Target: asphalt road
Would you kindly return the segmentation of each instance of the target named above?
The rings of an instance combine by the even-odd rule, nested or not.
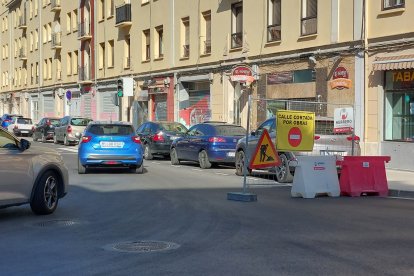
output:
[[[196,165],[171,166],[168,160],[146,161],[144,174],[140,175],[121,171],[98,170],[86,175],[78,175],[76,168],[76,147],[37,143],[41,146],[53,147],[62,153],[70,173],[70,190],[67,196],[61,200],[55,213],[48,216],[36,216],[31,213],[29,205],[0,210],[0,275],[414,275],[414,201],[379,197],[339,198],[320,197],[316,199],[290,198],[290,187],[283,185],[256,185],[250,189],[257,194],[258,201],[249,203],[230,201],[226,199],[227,193],[241,191],[242,179],[234,174],[234,168],[215,168],[201,171]]]

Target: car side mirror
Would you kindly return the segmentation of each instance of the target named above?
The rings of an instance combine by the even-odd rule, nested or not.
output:
[[[30,148],[31,144],[28,140],[24,139],[21,139],[19,145],[19,149],[22,151],[24,151]]]

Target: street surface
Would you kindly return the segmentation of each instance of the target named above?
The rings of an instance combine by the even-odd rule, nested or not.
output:
[[[50,143],[45,144],[33,142],[33,145],[53,147],[63,155],[70,174],[70,189],[68,195],[60,201],[56,212],[48,216],[35,216],[27,205],[0,210],[0,222],[1,234],[0,251],[2,255],[0,262],[1,275],[414,275],[414,200],[371,197],[352,198],[344,197],[338,198],[320,197],[316,199],[290,198],[290,187],[285,185],[256,185],[250,189],[257,194],[258,201],[249,203],[227,201],[227,192],[240,192],[242,187],[242,178],[235,175],[235,169],[219,167],[201,171],[197,165],[171,166],[169,160],[160,160],[145,161],[144,175],[134,174],[121,170],[114,171],[98,170],[86,175],[77,175],[77,146],[67,147]],[[160,251],[149,250],[163,247],[165,243],[151,243],[151,241],[168,242],[172,249]],[[150,246],[143,250],[143,243]]]

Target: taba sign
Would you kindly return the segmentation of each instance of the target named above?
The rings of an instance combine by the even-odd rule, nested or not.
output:
[[[340,66],[336,68],[333,74],[332,80],[330,81],[330,85],[331,89],[336,89],[340,90],[344,89],[348,89],[352,87],[352,80],[349,79],[348,71],[347,71],[345,67]]]
[[[251,83],[255,81],[254,77],[253,76],[253,71],[251,67],[244,65],[238,65],[232,69],[230,79],[233,81],[238,82],[242,82],[242,83],[246,82]]]
[[[276,143],[278,150],[283,151],[312,151],[314,143],[315,123],[315,114],[312,112],[295,111],[287,110],[278,110],[276,118],[277,134],[277,143]]]
[[[348,107],[344,108],[335,108],[334,113],[334,133],[345,133],[349,132],[353,130],[354,123],[353,108],[351,107]]]
[[[386,85],[387,89],[410,89],[414,88],[414,70],[398,70],[394,71],[387,71],[386,74]]]

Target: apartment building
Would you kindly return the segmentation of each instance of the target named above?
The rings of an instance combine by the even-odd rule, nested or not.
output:
[[[395,0],[217,0],[212,1],[190,0],[86,0],[73,1],[53,0],[2,0],[0,13],[1,27],[0,39],[2,48],[1,73],[0,113],[20,113],[37,118],[47,115],[61,116],[69,114],[80,114],[97,119],[129,120],[137,125],[145,119],[179,121],[188,126],[207,120],[217,120],[247,125],[247,94],[258,97],[291,100],[295,99],[349,104],[355,108],[355,133],[360,136],[364,154],[386,154],[392,156],[394,168],[414,169],[414,163],[403,152],[413,153],[414,126],[413,44],[414,30],[409,19],[414,16],[414,5],[413,1]],[[117,81],[121,76],[134,78],[134,96],[121,98],[119,106],[114,105],[114,96],[117,91]],[[339,89],[331,84],[336,75],[346,78],[348,85]],[[265,113],[255,110],[252,128],[265,117]]]

